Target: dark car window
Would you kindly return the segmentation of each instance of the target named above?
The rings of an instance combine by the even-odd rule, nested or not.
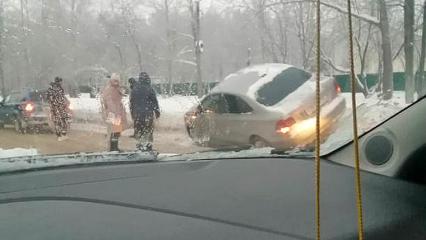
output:
[[[9,105],[18,104],[22,101],[22,94],[17,92],[12,92],[7,98],[6,96],[5,103],[6,104],[11,104]]]
[[[272,106],[276,104],[293,92],[311,78],[311,74],[300,69],[290,67],[279,74],[270,82],[267,83],[260,88],[257,93],[258,94],[257,101],[262,104],[266,106]]]
[[[214,95],[207,96],[201,103],[202,107],[204,111],[207,110],[213,111],[215,113],[227,113],[228,111],[228,107],[226,103],[226,101],[223,95],[221,94],[212,94]]]
[[[253,111],[253,109],[242,99],[241,98],[234,95],[232,95],[226,94],[225,97],[228,107],[229,113],[234,113],[238,114],[243,113],[248,113]]]
[[[35,102],[44,102],[46,101],[46,97],[44,92],[40,91],[33,91],[28,94],[29,99],[27,99]]]

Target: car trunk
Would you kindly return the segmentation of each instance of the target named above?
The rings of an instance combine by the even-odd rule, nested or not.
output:
[[[314,117],[316,113],[316,91],[315,93],[316,85],[314,76],[308,83],[311,87],[311,94],[307,94],[301,95],[300,103],[298,107],[295,112],[296,114],[300,115],[300,117],[304,119]],[[320,92],[321,98],[320,102],[322,107],[328,104],[332,101],[337,97],[339,93],[338,86],[334,78],[330,77],[323,77],[321,80],[321,87]]]

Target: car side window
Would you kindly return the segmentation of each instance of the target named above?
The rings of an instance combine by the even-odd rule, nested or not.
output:
[[[226,94],[225,97],[228,107],[229,113],[241,114],[242,113],[249,113],[253,111],[253,109],[241,98],[237,96],[233,95]]]
[[[228,111],[228,107],[224,96],[222,95],[224,94],[215,94],[213,95],[207,96],[201,103],[202,108],[205,112],[207,110],[212,111],[212,112],[221,114],[229,112]]]

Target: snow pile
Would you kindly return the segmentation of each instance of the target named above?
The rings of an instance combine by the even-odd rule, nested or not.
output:
[[[161,111],[161,117],[156,123],[158,128],[165,129],[172,129],[183,128],[183,119],[184,113],[190,109],[193,106],[198,103],[198,98],[194,96],[184,96],[176,95],[171,97],[166,97],[158,96],[158,99]],[[73,117],[74,121],[79,122],[99,124],[103,124],[101,113],[100,99],[91,98],[87,95],[83,95],[78,98],[70,98],[71,107],[73,111]],[[125,106],[128,114],[128,119],[131,120],[129,108],[129,99],[124,97],[123,102]]]
[[[161,113],[161,117],[156,123],[156,127],[162,129],[170,130],[177,129],[184,129],[184,118],[183,120],[184,115],[190,108],[199,103],[198,97],[192,96],[181,96],[177,95],[172,97],[159,97],[158,99],[160,107]]]
[[[38,155],[38,153],[37,149],[25,149],[21,148],[7,149],[1,149],[0,147],[0,159],[3,158],[8,158],[26,156],[33,156]]]
[[[100,122],[102,121],[100,104],[100,100],[95,98],[90,98],[89,96],[83,95],[81,97],[77,98],[69,98],[70,102],[70,107],[73,112],[73,118],[75,121],[82,122]]]
[[[361,135],[388,119],[409,105],[405,104],[405,93],[401,91],[395,91],[394,96],[391,100],[385,101],[381,100],[378,96],[372,96],[366,99],[362,94],[356,94],[357,103],[358,127],[359,135]],[[351,93],[345,93],[342,95],[346,98],[347,110],[344,116],[337,122],[336,131],[328,137],[327,141],[321,146],[324,150],[323,153],[333,150],[345,144],[353,139],[351,103]]]

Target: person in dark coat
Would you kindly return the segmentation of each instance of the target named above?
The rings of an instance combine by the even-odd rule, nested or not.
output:
[[[58,141],[63,141],[68,139],[67,135],[69,119],[68,109],[69,103],[68,99],[66,98],[64,90],[62,86],[62,78],[56,76],[54,82],[50,83],[50,86],[47,91],[47,99],[49,103],[50,108],[51,116],[55,129],[56,134],[58,138]]]
[[[153,142],[154,120],[160,117],[160,111],[156,94],[151,85],[151,80],[149,76],[146,72],[141,72],[138,81],[133,84],[130,96],[130,108],[131,114],[134,124],[135,136],[138,141],[137,148],[143,151],[151,151]]]
[[[132,77],[133,78],[129,78],[128,80],[129,88],[129,99],[131,99],[131,94],[134,87],[137,83],[136,79]],[[134,132],[132,136],[130,136],[131,138],[135,138],[135,129],[134,127]],[[133,121],[133,116],[131,116],[132,118]]]
[[[130,90],[132,90],[134,86],[136,83],[136,79],[132,77],[133,78],[129,78],[128,81]]]

